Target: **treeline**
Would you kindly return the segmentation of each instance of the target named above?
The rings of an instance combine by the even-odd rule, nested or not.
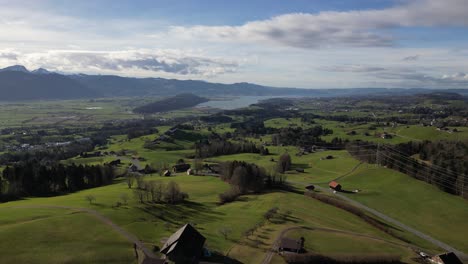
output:
[[[215,156],[226,155],[242,153],[259,153],[265,155],[269,155],[269,150],[262,146],[257,146],[255,143],[246,141],[246,142],[235,143],[228,141],[219,139],[219,140],[203,141],[195,145],[195,149],[196,157],[201,158],[213,157]]]
[[[425,141],[423,142],[413,142],[403,143],[396,146],[382,145],[378,146],[369,142],[365,142],[349,144],[347,147],[351,154],[361,161],[372,163],[377,163],[388,168],[396,170],[415,178],[436,186],[440,189],[446,192],[468,198],[468,160],[466,160],[468,152],[468,147],[466,143],[459,142],[443,141],[433,142]],[[413,155],[418,155],[422,161],[412,158]]]
[[[311,128],[305,129],[301,127],[293,127],[283,128],[279,130],[277,134],[272,134],[272,141],[273,145],[283,145],[304,146],[308,146],[316,144],[321,144],[326,143],[319,137],[327,135],[334,133],[331,129],[325,128],[321,126],[315,126]]]
[[[7,166],[2,173],[3,180],[0,183],[0,195],[3,200],[16,199],[23,197],[34,196],[53,196],[106,185],[111,183],[116,175],[113,167],[109,165],[94,165],[90,166],[76,165],[65,165],[58,163],[42,163],[36,160],[29,160],[31,161],[20,162],[11,166]]]
[[[83,142],[73,142],[67,145],[61,146],[42,147],[40,148],[23,151],[9,152],[5,153],[0,156],[0,164],[10,164],[18,162],[25,162],[34,160],[45,161],[55,161],[68,159],[76,156],[82,153],[92,151],[95,147],[95,142],[91,141],[87,141]]]
[[[271,188],[283,185],[285,183],[285,179],[283,175],[275,173],[267,173],[265,169],[254,164],[241,161],[229,161],[221,164],[222,171],[221,176],[222,180],[227,182],[232,186],[229,190],[219,195],[221,204],[234,201],[239,195],[245,194],[250,192],[259,193],[267,188]]]

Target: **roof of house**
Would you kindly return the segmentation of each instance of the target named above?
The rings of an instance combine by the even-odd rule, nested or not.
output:
[[[339,183],[335,181],[331,181],[329,184],[330,187],[335,188],[340,185]]]
[[[282,238],[281,241],[279,249],[280,248],[286,248],[292,250],[297,251],[301,249],[301,241],[288,238]]]
[[[206,240],[204,236],[199,233],[196,229],[189,224],[186,224],[172,235],[168,239],[160,251],[162,253],[166,255],[170,254],[180,249],[186,254],[197,254],[201,253],[204,244]]]
[[[183,163],[181,164],[177,164],[172,167],[174,168],[178,168],[176,169],[185,168],[189,168],[192,166],[189,164]]]
[[[437,255],[443,262],[445,264],[463,264],[460,259],[456,256],[456,254],[452,252],[447,252],[449,253],[445,253]]]

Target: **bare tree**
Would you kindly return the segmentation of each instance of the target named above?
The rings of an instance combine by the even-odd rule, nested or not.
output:
[[[141,189],[134,189],[133,192],[135,197],[140,203],[144,203],[145,195],[145,191]]]
[[[220,234],[224,237],[225,240],[227,240],[229,235],[232,233],[232,229],[231,229],[227,227],[223,227],[219,229],[218,232]]]
[[[92,195],[88,195],[84,198],[90,203],[88,204],[93,204],[95,202],[96,198],[96,197]]]
[[[194,159],[193,164],[194,169],[196,174],[198,174],[203,168],[203,161],[200,159]]]
[[[126,205],[127,204],[128,204],[129,197],[128,194],[124,193],[123,192],[120,196],[120,201],[121,199],[122,203]]]
[[[134,183],[135,178],[133,174],[128,174],[130,175],[127,175],[126,179],[128,188],[131,189]]]

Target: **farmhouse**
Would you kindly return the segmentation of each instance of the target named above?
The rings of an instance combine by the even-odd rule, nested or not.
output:
[[[175,173],[182,172],[186,172],[189,168],[190,170],[191,165],[189,164],[181,163],[183,164],[177,164],[172,167],[173,172]]]
[[[335,181],[331,181],[329,184],[329,187],[334,190],[339,191],[341,191],[342,187],[339,183]]]
[[[430,259],[430,262],[438,264],[462,264],[461,260],[452,252],[450,252],[441,254],[435,256]]]
[[[180,263],[188,263],[192,264],[199,263],[199,260],[203,252],[203,248],[206,238],[202,235],[193,227],[189,224],[186,224],[172,235],[163,246],[160,252],[165,255],[167,259],[177,264]]]
[[[302,250],[304,242],[303,238],[299,239],[301,240],[296,240],[288,238],[282,238],[279,247],[279,251],[282,252],[289,252],[300,253]]]

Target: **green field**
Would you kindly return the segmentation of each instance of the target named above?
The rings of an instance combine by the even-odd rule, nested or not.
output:
[[[448,194],[439,190],[434,186],[412,178],[404,174],[389,169],[369,167],[368,168],[363,167],[354,173],[340,180],[346,190],[360,189],[363,191],[355,195],[348,194],[349,197],[366,205],[390,216],[404,223],[428,234],[460,250],[468,252],[468,242],[465,232],[459,232],[462,230],[468,230],[468,202],[460,197]]]

